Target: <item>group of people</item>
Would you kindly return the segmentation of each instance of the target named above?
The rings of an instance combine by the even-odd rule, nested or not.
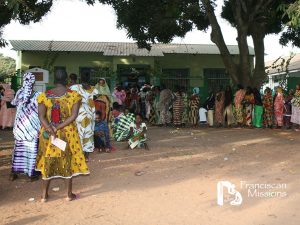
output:
[[[17,179],[20,174],[27,175],[30,180],[37,180],[41,174],[43,181],[42,202],[46,202],[49,196],[48,191],[51,180],[55,178],[64,178],[66,181],[67,193],[66,200],[70,201],[76,199],[77,196],[72,192],[72,179],[74,176],[90,174],[87,164],[89,154],[95,150],[99,151],[104,150],[109,151],[113,148],[110,143],[110,134],[111,106],[113,102],[108,86],[103,78],[99,80],[99,82],[95,87],[88,84],[89,78],[89,74],[83,74],[81,78],[81,85],[74,82],[68,82],[68,75],[63,71],[59,71],[55,73],[54,79],[55,87],[45,92],[38,92],[33,89],[35,81],[35,76],[31,73],[24,73],[22,86],[18,91],[10,103],[15,106],[16,112],[14,120],[13,132],[15,140],[12,161],[12,170],[10,176],[11,181]],[[128,132],[126,139],[131,149],[139,146],[146,141],[146,125],[142,121],[142,117],[138,114],[132,116],[132,120],[126,128]],[[69,78],[76,77],[73,73]]]
[[[225,90],[221,87],[217,93],[211,92],[199,111],[201,121],[206,121],[209,126],[215,126],[219,127],[224,126],[246,127],[267,128],[273,128],[278,129],[285,128],[289,129],[295,126],[297,132],[300,121],[300,88],[298,84],[296,87],[296,91],[291,90],[285,95],[281,87],[276,87],[275,93],[268,87],[265,89],[263,94],[256,88],[247,87],[246,89],[241,85],[237,85],[237,90],[234,95],[230,86],[227,86]],[[207,111],[207,117],[202,113]]]
[[[65,178],[67,187],[67,200],[73,200],[77,197],[72,191],[72,177],[79,175],[89,174],[87,163],[90,153],[97,151],[111,152],[115,150],[110,139],[127,142],[130,149],[139,148],[149,149],[147,142],[147,127],[144,120],[153,125],[178,127],[187,125],[196,126],[202,125],[209,126],[238,126],[279,128],[284,127],[291,128],[293,124],[300,125],[300,88],[298,84],[295,91],[291,90],[285,96],[281,87],[277,87],[275,95],[270,88],[266,88],[263,95],[255,88],[237,86],[237,90],[234,95],[231,87],[227,86],[224,91],[222,87],[215,93],[211,92],[201,105],[200,100],[200,89],[196,87],[192,89],[192,94],[188,95],[183,88],[177,87],[173,91],[165,87],[155,87],[145,84],[141,88],[133,87],[128,89],[118,86],[111,92],[105,79],[101,77],[95,86],[90,85],[90,76],[87,72],[81,75],[80,83],[77,82],[77,74],[72,74],[68,77],[65,71],[59,71],[54,74],[55,88],[42,93],[34,91],[35,76],[31,73],[24,73],[22,87],[15,93],[7,86],[0,87],[1,94],[0,125],[4,128],[8,125],[4,121],[9,117],[13,117],[13,132],[15,140],[12,162],[11,180],[17,179],[19,174],[26,174],[32,181],[42,175],[43,185],[42,201],[47,202],[50,181],[54,178]]]

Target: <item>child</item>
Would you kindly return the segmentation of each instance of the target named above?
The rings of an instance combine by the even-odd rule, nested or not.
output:
[[[101,119],[102,117],[102,115],[100,111],[96,111],[95,119],[94,138],[94,146],[96,151],[100,152],[104,150],[108,153],[109,152],[111,152],[112,148],[111,143],[110,145],[109,129],[107,124],[106,121]]]
[[[202,126],[202,124],[206,125],[207,123],[207,112],[208,112],[206,108],[204,107],[206,106],[204,106],[200,108],[199,111],[199,121]]]
[[[137,114],[135,116],[135,122],[132,122],[130,125],[129,139],[128,143],[130,148],[133,149],[136,147],[143,147],[147,150],[149,150],[148,146],[146,143],[146,133],[147,129],[146,124],[142,122],[142,118],[141,115]]]

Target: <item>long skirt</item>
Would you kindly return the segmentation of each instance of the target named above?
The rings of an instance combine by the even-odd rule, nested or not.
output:
[[[225,106],[224,113],[224,121],[227,121],[227,124],[230,125],[234,123],[234,119],[232,107],[232,104],[228,105],[226,108]]]
[[[247,105],[245,109],[246,109],[246,124],[247,126],[251,126],[252,124],[252,114],[253,106],[254,105],[250,104],[248,105]]]
[[[192,125],[197,125],[199,120],[199,115],[198,111],[199,113],[198,107],[193,107],[192,109],[191,107],[190,116],[190,121]]]
[[[263,106],[261,106],[255,105],[254,108],[254,115],[253,126],[258,128],[262,127],[262,120],[263,110]]]
[[[300,108],[295,106],[292,106],[292,112],[291,121],[292,123],[300,125]]]
[[[171,121],[171,114],[169,110],[167,109],[163,109],[160,113],[160,120],[159,122],[164,125],[169,124]],[[181,124],[181,119],[180,122]]]
[[[241,105],[236,105],[234,109],[235,109],[235,118],[237,123],[242,124],[244,122],[243,113],[243,106]]]
[[[183,107],[177,106],[173,106],[173,121],[174,125],[180,125],[182,124],[183,112],[184,111]]]
[[[208,110],[208,112],[207,121],[210,127],[212,127],[214,124],[214,110]]]
[[[36,159],[38,148],[38,139],[36,139],[32,141],[21,141],[15,140],[15,144],[13,153],[12,162],[12,172],[15,173],[19,173],[27,175],[30,177],[37,175],[38,173],[39,172],[35,171]]]

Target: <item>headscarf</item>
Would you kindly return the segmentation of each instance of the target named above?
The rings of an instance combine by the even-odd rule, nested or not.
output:
[[[198,95],[199,95],[200,91],[200,88],[198,87],[194,87],[193,90],[193,94]]]
[[[99,92],[100,95],[107,95],[110,101],[112,102],[112,96],[109,88],[105,79],[106,78],[100,78],[99,81],[101,80],[105,80],[103,81],[105,82],[103,86],[100,85],[99,82],[95,85],[95,87]]]
[[[23,74],[23,83],[21,88],[18,92],[16,96],[16,97],[12,103],[14,105],[16,105],[16,101],[20,102],[17,104],[28,104],[29,101],[32,94],[33,88],[33,86],[35,82],[35,75],[30,72]],[[16,99],[17,98],[19,99]]]
[[[23,93],[23,97],[22,95],[23,100],[22,102],[26,104],[29,100],[33,90],[33,86],[35,82],[35,77],[32,73],[28,72],[23,75],[23,83],[22,87]]]

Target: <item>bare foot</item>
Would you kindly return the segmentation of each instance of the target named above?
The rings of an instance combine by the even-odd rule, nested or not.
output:
[[[46,203],[48,201],[48,197],[49,197],[47,193],[46,195],[41,197],[41,201],[42,203]]]
[[[72,201],[77,199],[77,195],[73,193],[70,194],[72,195],[70,195],[65,199],[68,201]]]

